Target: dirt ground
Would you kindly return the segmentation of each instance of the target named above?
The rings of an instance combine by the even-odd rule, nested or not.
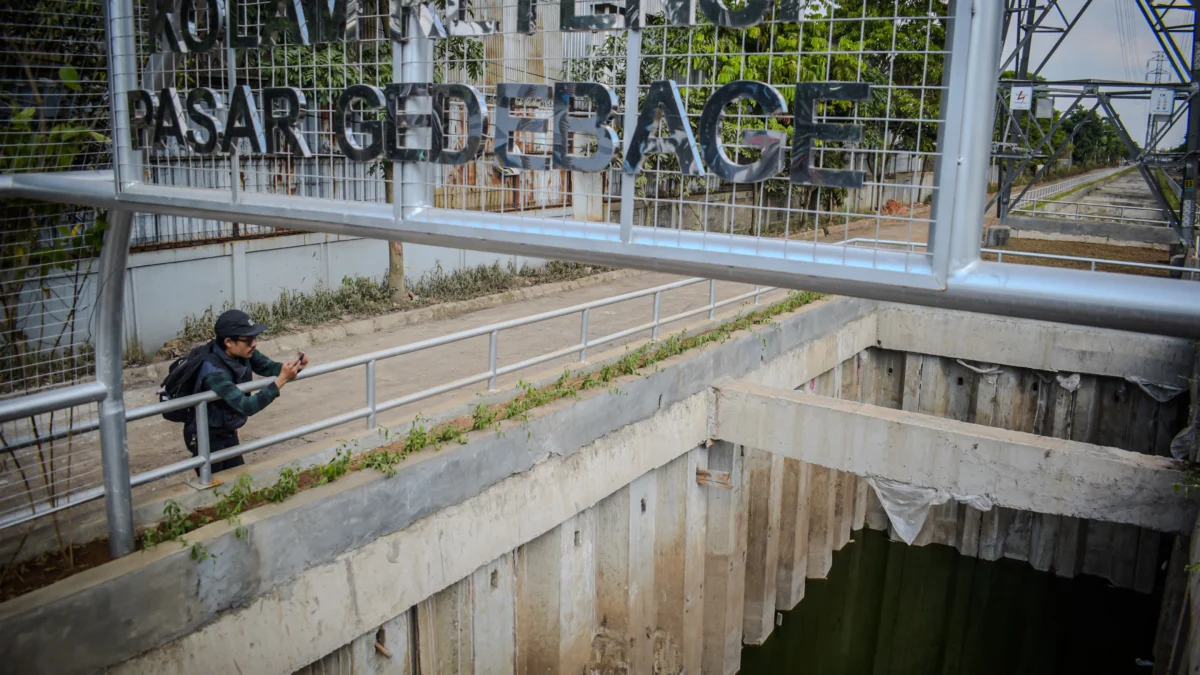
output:
[[[1002,251],[1017,251],[1079,257],[1165,265],[1170,263],[1170,253],[1163,249],[1122,246],[1106,244],[1021,238],[1012,238]],[[1004,258],[1003,262],[1008,263],[1047,266],[1084,270],[1091,269],[1090,263],[1082,261],[1067,261],[1013,256]],[[1139,268],[1129,266],[1096,264],[1097,271],[1154,276],[1168,276],[1166,271]],[[984,254],[982,259],[995,261],[997,256],[993,254]]]

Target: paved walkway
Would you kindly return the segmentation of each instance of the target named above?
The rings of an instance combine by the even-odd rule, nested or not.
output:
[[[673,282],[682,277],[659,274],[650,274],[528,301],[522,301],[449,319],[350,338],[306,349],[314,365],[402,345]],[[365,406],[365,368],[358,367],[288,384],[279,399],[249,422],[240,434],[243,442],[280,432]],[[383,361],[377,363],[377,401],[382,402],[486,371],[488,366],[488,337],[483,336]],[[498,358],[501,367],[575,344],[579,339],[580,322],[578,314],[500,332]],[[189,457],[180,439],[182,425],[155,418],[130,423],[129,436],[131,470],[139,472]],[[592,340],[650,321],[652,314],[651,296],[590,311],[589,335]],[[256,461],[307,443],[317,448],[364,433],[365,421],[358,421],[248,454],[248,461]],[[664,293],[659,312],[664,317],[707,305],[709,286],[704,283]],[[486,391],[486,383],[381,414],[379,422],[385,425],[466,392]],[[569,367],[577,361],[572,356],[500,379],[499,388],[511,386],[521,377],[555,366]],[[155,402],[153,385],[126,391],[126,405],[132,408]],[[754,286],[721,282],[716,285],[718,301],[751,291]],[[618,345],[649,337],[649,331],[612,343]],[[782,297],[782,292],[764,296],[764,302]],[[274,359],[286,358],[292,354],[267,354]],[[706,318],[702,314],[687,320],[693,322]],[[665,327],[665,331],[679,329],[680,325]]]

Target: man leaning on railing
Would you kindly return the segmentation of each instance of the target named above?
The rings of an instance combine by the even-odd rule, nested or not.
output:
[[[195,393],[210,390],[219,395],[221,399],[207,404],[210,453],[239,445],[238,431],[246,422],[248,417],[260,412],[280,395],[280,390],[306,367],[309,361],[303,352],[299,352],[296,359],[282,363],[273,361],[257,351],[257,336],[266,329],[266,324],[255,324],[246,313],[238,310],[229,310],[220,315],[214,326],[215,340],[199,349],[205,349],[196,379]],[[266,377],[275,376],[273,384],[252,394],[243,393],[236,385],[252,380],[252,373]],[[184,425],[184,442],[193,456],[198,456],[195,417]],[[212,464],[213,473],[245,464],[242,455]]]

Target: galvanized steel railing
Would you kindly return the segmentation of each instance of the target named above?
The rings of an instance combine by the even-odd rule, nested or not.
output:
[[[211,464],[364,418],[368,429],[377,427],[377,414],[486,381],[490,389],[495,389],[497,378],[576,353],[579,363],[586,363],[589,350],[650,330],[652,339],[657,339],[662,326],[703,314],[714,320],[717,309],[752,299],[757,306],[762,294],[776,289],[757,285],[754,290],[717,302],[715,281],[709,280],[708,304],[666,317],[659,315],[662,293],[706,282],[700,278],[692,278],[509,321],[479,327],[308,368],[296,380],[306,380],[361,366],[365,368],[365,406],[217,452],[210,452],[207,418],[207,404],[219,398],[214,392],[204,392],[125,411],[125,424],[176,410],[195,408],[198,456],[129,476],[130,487],[137,487],[198,468],[200,484],[211,485]],[[490,341],[487,371],[382,402],[376,401],[376,364],[380,361],[487,335]],[[580,314],[580,337],[577,343],[509,365],[499,366],[497,359],[500,332],[575,314]],[[97,381],[0,403],[0,422],[103,399],[107,389]],[[652,296],[653,303],[650,321],[599,338],[588,339],[590,310]],[[100,486],[65,496],[54,505],[0,514],[0,528],[10,527],[103,497],[107,491]],[[101,425],[96,421],[5,442],[3,452],[11,452],[45,440],[95,431]],[[266,388],[273,380],[265,377],[239,386],[246,393]]]
[[[1088,263],[1090,271],[1097,271],[1097,265],[1105,265],[1163,271],[1170,273],[1186,274],[1189,280],[1195,280],[1200,270],[1160,264],[1135,262],[1032,252],[983,248],[980,253],[997,255],[997,262],[1003,262],[1004,257],[1017,258],[1028,258]],[[913,251],[926,248],[927,244],[917,242],[864,238],[853,238],[840,243],[851,246],[868,245],[874,247],[896,247]]]
[[[1058,194],[1089,182],[1103,179],[1126,169],[1126,167],[1119,167],[1098,176],[1093,173],[1086,173],[1058,183],[1031,189],[1024,194],[1020,201],[1013,205],[1014,209],[1028,202],[1035,202],[1051,195]]]
[[[1010,213],[1038,217],[1045,217],[1074,220],[1084,220],[1169,227],[1170,223],[1165,219],[1131,215],[1139,212],[1145,215],[1159,214],[1163,212],[1156,207],[1149,207],[1091,202],[1066,202],[1040,199],[1032,201],[1031,206],[1010,210]],[[1115,211],[1118,213],[1083,213],[1084,208],[1102,209],[1108,212]],[[1043,208],[1039,210],[1039,205],[1053,204],[1061,207],[1056,209]]]

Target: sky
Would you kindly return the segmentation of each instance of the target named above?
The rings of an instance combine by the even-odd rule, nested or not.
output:
[[[1094,0],[1040,73],[1049,80],[1069,80],[1086,78],[1142,82],[1147,80],[1148,62],[1161,49],[1149,26],[1132,0]],[[1115,101],[1118,114],[1136,142],[1142,144],[1145,140],[1149,101]],[[1034,38],[1031,63],[1035,66],[1053,45],[1056,35],[1049,33],[1038,33]],[[1180,144],[1184,135],[1184,121],[1180,121],[1159,144],[1159,149],[1168,149]],[[1060,0],[1060,7],[1068,19],[1073,17],[1085,0]],[[1191,12],[1177,12],[1168,15],[1174,24],[1191,19]],[[1001,60],[1007,59],[1015,40],[1015,27],[1010,32]],[[1042,25],[1064,26],[1062,19],[1055,13]],[[1184,37],[1180,48],[1187,55],[1191,47],[1191,39]],[[1165,81],[1179,82],[1167,63]],[[1072,100],[1059,98],[1055,106],[1062,111]],[[1084,100],[1088,107],[1095,102]]]

